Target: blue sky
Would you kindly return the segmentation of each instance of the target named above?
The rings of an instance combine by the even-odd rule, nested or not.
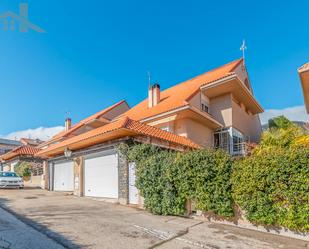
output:
[[[247,65],[256,97],[265,109],[281,109],[303,105],[303,97],[296,69],[309,60],[309,21],[308,16],[309,0],[290,1],[231,1],[101,1],[97,0],[81,1],[29,0],[29,20],[48,31],[44,34],[31,31],[27,33],[11,32],[0,30],[1,43],[0,52],[1,121],[0,126],[0,134],[4,135],[16,131],[39,127],[52,127],[62,125],[67,111],[70,111],[73,123],[121,99],[126,99],[130,105],[134,105],[147,96],[147,70],[151,70],[154,81],[158,81],[163,89],[190,78],[241,56],[240,46],[243,38],[247,43]],[[0,13],[10,10],[18,13],[19,0],[2,0],[0,4]]]

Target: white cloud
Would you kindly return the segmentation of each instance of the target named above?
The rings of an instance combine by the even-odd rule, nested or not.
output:
[[[296,107],[291,107],[283,109],[271,109],[265,110],[265,112],[260,115],[261,121],[262,125],[263,124],[267,123],[269,119],[282,115],[283,115],[292,121],[302,121],[309,122],[309,116],[306,111],[305,108],[305,106],[294,106]]]
[[[13,132],[6,135],[0,136],[0,137],[8,139],[18,140],[21,138],[27,138],[40,139],[44,141],[48,140],[49,139],[56,134],[64,130],[64,127],[60,126],[55,126],[57,127],[39,127],[34,129],[30,129],[19,131]]]

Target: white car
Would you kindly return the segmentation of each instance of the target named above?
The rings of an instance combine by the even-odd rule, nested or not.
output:
[[[23,178],[19,176],[14,172],[4,172],[0,171],[0,188],[22,188],[24,187],[24,183]]]

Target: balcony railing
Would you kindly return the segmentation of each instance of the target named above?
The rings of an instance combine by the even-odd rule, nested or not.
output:
[[[231,146],[227,145],[228,144],[222,145],[218,148],[225,150],[226,151],[233,156],[246,156],[250,154],[251,154],[252,150],[255,146],[256,145],[248,142],[241,142],[239,143],[235,143]]]
[[[243,156],[247,155],[247,143],[245,142],[240,142],[242,143],[237,143],[233,144],[233,150],[231,154],[234,156]]]

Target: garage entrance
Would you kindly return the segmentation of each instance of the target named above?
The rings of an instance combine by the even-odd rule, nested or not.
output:
[[[56,191],[74,191],[74,165],[72,161],[66,161],[68,162],[54,163],[53,168],[54,172],[53,177],[54,178],[53,185],[53,190]]]
[[[85,159],[84,166],[84,192],[85,196],[93,197],[114,198],[118,199],[118,154],[114,151],[109,151],[111,152],[100,153],[90,156]]]

